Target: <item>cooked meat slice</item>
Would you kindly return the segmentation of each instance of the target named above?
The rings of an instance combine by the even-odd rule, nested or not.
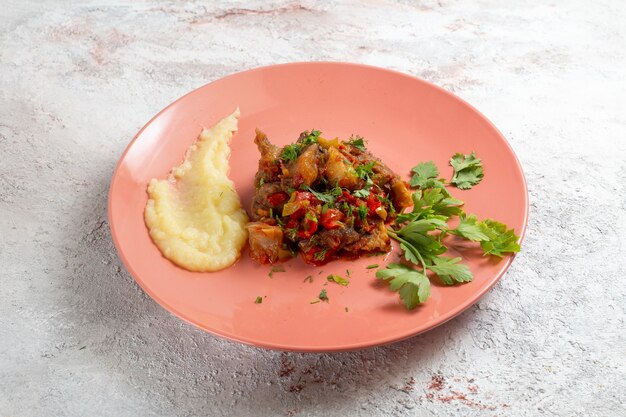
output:
[[[255,142],[261,155],[259,160],[258,171],[255,177],[255,183],[257,186],[263,182],[272,182],[276,180],[280,170],[280,166],[277,162],[281,152],[281,148],[270,143],[265,133],[256,128],[256,133]]]
[[[373,229],[371,233],[362,235],[359,240],[351,245],[345,247],[344,250],[350,252],[374,252],[381,251],[388,252],[391,248],[390,243],[390,239],[387,233],[384,223],[380,222],[377,227]]]
[[[261,263],[272,263],[285,259],[290,256],[288,251],[283,250],[283,233],[280,227],[276,226],[272,226],[262,222],[250,222],[247,226],[249,234],[250,256]]]
[[[272,205],[270,196],[279,195],[279,193],[283,193],[280,183],[265,183],[257,188],[257,189],[252,202],[251,215],[252,219],[256,221],[263,217],[268,217],[270,208],[281,210],[282,208],[282,204],[276,205]],[[285,192],[285,201],[289,198]]]
[[[395,209],[399,212],[402,212],[405,208],[409,207],[413,204],[411,194],[404,181],[403,181],[397,176],[391,181],[391,199]]]
[[[293,165],[289,170],[291,176],[299,183],[301,179],[303,185],[310,186],[317,180],[319,170],[318,165],[323,156],[320,148],[318,144],[314,143],[305,148],[298,157]]]
[[[360,181],[352,165],[348,162],[343,154],[336,147],[330,147],[328,150],[328,157],[326,162],[324,175],[331,185],[337,184],[341,187],[349,189],[353,189],[359,185]]]
[[[344,247],[352,244],[359,240],[360,234],[354,230],[354,228],[346,226],[346,227],[335,229],[325,229],[319,232],[319,246],[326,248],[333,251],[336,251]]]

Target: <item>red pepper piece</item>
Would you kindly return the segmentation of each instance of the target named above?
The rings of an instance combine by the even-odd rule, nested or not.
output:
[[[333,229],[338,228],[342,225],[341,222],[345,217],[344,213],[337,209],[329,208],[321,215],[320,219],[320,223],[324,228],[329,229]]]
[[[271,194],[267,197],[267,199],[269,204],[273,207],[277,207],[285,203],[289,198],[288,194],[284,192],[279,192]]]

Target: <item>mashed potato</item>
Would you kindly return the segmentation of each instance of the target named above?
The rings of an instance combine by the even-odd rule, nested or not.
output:
[[[247,213],[241,208],[240,200],[231,180],[227,176],[229,168],[228,160],[230,153],[229,142],[237,128],[239,109],[210,128],[203,130],[197,142],[190,147],[182,164],[174,168],[166,180],[151,179],[148,188],[149,198],[144,215],[151,237],[164,256],[176,264],[191,271],[214,271],[230,266],[240,257],[241,251],[247,239],[246,225],[248,221]]]

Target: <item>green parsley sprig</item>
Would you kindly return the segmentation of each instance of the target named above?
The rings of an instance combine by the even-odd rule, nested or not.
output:
[[[349,144],[361,150],[366,150],[364,138],[358,135],[354,136],[351,136],[347,142]]]
[[[318,143],[321,132],[314,129],[301,141],[293,144],[287,145],[283,148],[279,157],[285,162],[295,162],[299,155],[302,150],[307,146],[314,143]]]
[[[428,162],[417,165],[412,170],[414,174],[410,185],[420,188],[412,194],[413,208],[411,212],[399,214],[394,225],[388,229],[389,236],[399,242],[405,259],[416,267],[396,263],[390,264],[376,273],[377,278],[388,281],[392,291],[398,291],[402,301],[409,310],[426,301],[430,293],[430,281],[427,271],[438,278],[446,285],[469,282],[473,279],[473,274],[467,265],[461,263],[461,257],[452,258],[443,255],[448,249],[443,240],[448,234],[479,243],[485,255],[501,257],[506,254],[520,252],[519,238],[514,231],[502,223],[489,219],[479,221],[476,216],[467,214],[462,210],[463,202],[451,196],[445,187],[444,181],[438,178],[439,172],[434,163]],[[470,168],[478,178],[477,168],[480,161],[473,153],[457,164],[460,173]],[[451,229],[448,223],[454,216],[459,218],[459,225]],[[468,179],[469,174],[462,178]]]
[[[449,184],[455,186],[460,189],[467,190],[480,183],[484,176],[484,170],[482,164],[482,160],[476,156],[475,151],[470,154],[466,155],[457,152],[449,161],[454,171],[453,176]],[[419,164],[412,168],[412,177],[410,181],[410,186],[423,189],[428,188],[443,188],[446,184],[445,179],[439,177],[439,170],[433,161],[428,161]]]
[[[472,154],[466,155],[459,153],[455,154],[449,161],[454,170],[453,176],[450,182],[460,189],[469,189],[478,184],[484,176],[484,172],[481,159],[476,156],[475,152],[470,153]]]

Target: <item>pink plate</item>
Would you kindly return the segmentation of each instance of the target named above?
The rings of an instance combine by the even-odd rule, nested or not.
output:
[[[452,177],[448,161],[455,152],[476,152],[483,160],[486,176],[480,185],[469,191],[451,190],[454,195],[466,202],[465,211],[505,222],[523,237],[528,216],[528,194],[521,166],[507,141],[485,117],[465,102],[440,88],[414,77],[388,70],[353,64],[319,62],[269,66],[235,74],[206,85],[186,95],[163,110],[140,131],[125,151],[114,173],[109,193],[109,219],[114,241],[122,260],[134,278],[149,295],[170,312],[204,330],[229,339],[266,348],[315,352],[352,350],[386,344],[419,334],[447,321],[474,303],[494,285],[511,263],[511,257],[499,261],[482,256],[473,244],[450,253],[462,256],[475,274],[474,282],[446,288],[433,281],[430,300],[410,312],[400,304],[398,295],[376,281],[375,270],[365,268],[371,264],[384,264],[398,259],[398,253],[352,261],[336,261],[322,267],[312,267],[297,259],[284,264],[286,271],[268,276],[270,266],[261,266],[250,260],[247,253],[232,267],[216,273],[194,273],[181,269],[163,258],[150,238],[143,220],[147,183],[152,177],[164,178],[172,167],[180,163],[187,148],[194,142],[201,130],[229,114],[238,106],[241,110],[239,130],[232,139],[231,176],[246,208],[250,207],[258,156],[253,140],[256,126],[265,131],[271,140],[280,145],[294,141],[302,130],[315,128],[323,131],[324,136],[345,138],[354,133],[366,137],[370,150],[397,172],[408,176],[411,167],[421,161],[434,160],[445,178]],[[346,276],[346,269],[351,271],[350,285],[345,287],[325,281],[330,273]],[[325,287],[330,301],[311,304]],[[254,304],[257,296],[263,296],[262,304]],[[310,275],[314,278],[312,283],[303,281]]]

